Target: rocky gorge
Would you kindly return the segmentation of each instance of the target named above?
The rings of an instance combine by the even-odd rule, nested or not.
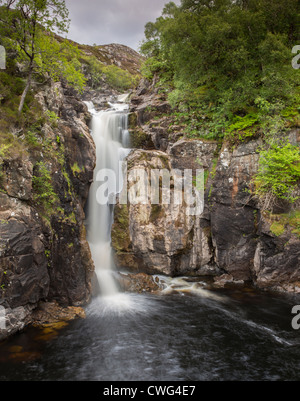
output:
[[[49,148],[47,154],[42,154],[38,142],[31,153],[23,152],[4,158],[2,183],[0,214],[1,237],[0,235],[1,305],[6,308],[7,330],[9,334],[21,329],[33,321],[39,302],[46,299],[50,304],[56,302],[64,306],[78,306],[87,303],[91,297],[91,280],[93,273],[93,265],[88,244],[85,237],[84,218],[84,205],[88,195],[89,186],[92,179],[95,160],[95,149],[88,127],[89,116],[85,105],[67,88],[58,83],[36,94],[37,101],[46,110],[55,112],[60,118],[55,127],[45,124],[42,129]],[[47,211],[33,193],[34,177],[39,173],[33,171],[38,159],[40,167],[46,165],[49,171],[56,199],[55,206],[51,203]]]
[[[31,113],[27,118],[29,127],[18,127],[18,123],[9,121],[7,134],[1,134],[0,175],[0,306],[5,312],[5,329],[0,330],[0,340],[15,333],[32,324],[40,325],[84,316],[83,307],[91,301],[96,281],[93,261],[86,237],[85,218],[85,208],[96,162],[95,144],[90,132],[90,124],[91,116],[84,101],[99,101],[98,107],[107,107],[107,102],[120,92],[107,82],[105,75],[97,88],[88,83],[91,78],[88,62],[83,58],[82,67],[86,74],[87,84],[84,92],[80,94],[63,80],[57,82],[47,81],[42,84],[34,81],[31,93]],[[123,45],[107,45],[103,47],[82,46],[83,57],[90,57],[92,50],[95,66],[115,66],[127,74],[136,75],[142,56]],[[23,77],[22,65],[16,65],[11,73]],[[6,101],[7,92],[3,92],[2,100]],[[1,113],[1,122],[7,131],[3,117]],[[59,43],[63,39],[56,35],[56,39]]]
[[[153,169],[166,169],[170,172],[174,169],[192,169],[203,168],[205,172],[205,206],[202,216],[189,216],[185,204],[180,206],[148,203],[139,205],[116,205],[115,220],[112,232],[112,243],[116,253],[116,263],[130,271],[177,276],[215,276],[215,286],[250,283],[262,289],[295,292],[300,292],[300,242],[296,219],[287,219],[292,206],[296,211],[300,205],[281,205],[278,210],[271,213],[266,212],[257,198],[252,195],[253,179],[258,170],[259,150],[263,140],[257,137],[233,146],[225,141],[221,143],[216,141],[186,138],[184,128],[174,123],[170,106],[165,97],[153,83],[143,81],[131,98],[130,129],[134,149],[128,158],[128,169],[141,168],[149,172]],[[300,129],[292,129],[289,135],[290,142],[295,145],[300,143]],[[275,230],[279,224],[280,232]],[[174,197],[174,185],[171,191]]]
[[[295,228],[298,223],[283,217],[290,209],[286,206],[277,214],[269,214],[263,211],[259,201],[251,195],[252,180],[258,169],[260,137],[240,143],[234,147],[227,143],[210,140],[187,138],[183,127],[174,122],[171,106],[154,82],[143,80],[130,97],[129,129],[132,150],[127,159],[128,171],[143,169],[151,175],[152,169],[164,170],[204,169],[205,185],[205,204],[203,214],[194,216],[188,214],[186,205],[161,204],[119,204],[115,206],[112,241],[117,267],[131,273],[120,277],[120,285],[127,291],[157,291],[160,285],[151,275],[213,277],[216,285],[252,283],[260,288],[300,293],[300,240]],[[50,116],[41,129],[43,144],[34,138],[29,149],[19,148],[2,157],[0,205],[0,304],[6,311],[7,327],[0,336],[0,340],[22,329],[29,324],[69,319],[84,315],[81,307],[87,305],[93,296],[94,266],[85,231],[85,207],[95,165],[95,145],[89,130],[90,115],[84,101],[95,101],[97,107],[105,108],[110,97],[118,93],[107,86],[101,92],[89,87],[81,96],[60,81],[36,91],[35,99],[43,114]],[[290,142],[300,145],[299,128],[290,132]],[[104,55],[111,61],[115,46]],[[38,190],[48,188],[46,199]],[[113,63],[128,63],[128,58],[113,61]],[[136,73],[138,63],[135,58],[132,69]],[[277,224],[282,228],[279,234],[274,228]],[[50,192],[46,179],[54,186]],[[171,185],[171,198],[174,197],[174,186]]]

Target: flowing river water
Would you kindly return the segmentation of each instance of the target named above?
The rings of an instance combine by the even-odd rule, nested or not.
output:
[[[105,381],[167,381],[191,380],[195,381],[210,380],[300,380],[300,332],[293,330],[291,326],[291,309],[295,299],[257,292],[253,290],[229,290],[182,292],[178,290],[165,294],[155,295],[123,294],[120,304],[108,304],[106,299],[97,298],[88,306],[86,319],[74,321],[64,328],[53,330],[42,330],[31,328],[3,343],[0,348],[0,380],[16,380],[39,381],[43,380],[86,381],[94,380]]]
[[[95,171],[95,181],[92,187],[88,205],[87,233],[95,264],[101,293],[86,309],[86,318],[44,329],[31,327],[0,344],[0,381],[16,380],[37,381],[49,380],[80,381],[170,381],[235,380],[300,380],[300,331],[294,330],[291,323],[294,316],[291,312],[294,305],[300,304],[300,297],[266,293],[249,288],[211,289],[208,280],[192,280],[184,277],[175,279],[159,277],[164,289],[158,294],[135,294],[119,293],[112,275],[114,268],[111,255],[110,238],[113,210],[111,206],[95,202],[100,180],[98,174],[105,168],[116,172],[120,161],[129,153],[128,140],[126,103],[111,104],[110,110],[97,113],[89,103],[89,108],[93,115],[93,135],[97,150],[97,165]],[[121,191],[122,179],[115,186],[106,189],[112,197]]]

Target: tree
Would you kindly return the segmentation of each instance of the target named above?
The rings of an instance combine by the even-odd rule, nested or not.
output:
[[[287,107],[297,107],[299,77],[291,67],[291,51],[299,35],[300,18],[299,11],[299,0],[181,0],[181,5],[177,6],[172,2],[166,5],[162,15],[153,23],[148,23],[145,27],[145,37],[140,50],[147,58],[141,71],[148,78],[158,73],[161,83],[167,82],[172,103],[183,110],[190,110],[193,114],[198,108],[199,124],[211,121],[207,126],[208,131],[215,125],[219,127],[221,120],[223,125],[222,134],[226,132],[228,126],[235,123],[235,115],[242,117],[262,112],[256,106],[257,100],[262,98],[266,103],[274,105],[271,117],[275,117]],[[173,88],[175,93],[170,93]]]
[[[22,94],[18,110],[19,114],[22,112],[25,100],[32,83],[32,77],[35,66],[35,61],[40,52],[39,46],[37,45],[41,32],[51,32],[55,30],[59,33],[64,33],[68,32],[69,23],[68,12],[64,0],[0,0],[1,12],[0,23],[1,21],[1,33],[9,38],[17,44],[18,49],[24,56],[28,64],[26,85]]]
[[[262,209],[272,209],[273,206],[276,199],[284,199],[292,203],[293,203],[300,198],[296,194],[300,177],[300,156],[299,147],[293,145],[288,142],[284,143],[277,143],[275,142],[270,145],[269,149],[260,151],[259,170],[255,178],[256,194],[264,204]]]
[[[60,80],[62,78],[66,80],[72,87],[81,92],[86,83],[86,80],[81,70],[80,58],[82,57],[82,53],[78,47],[66,39],[62,41],[56,39],[54,35],[42,33],[38,35],[36,43],[37,52],[37,56],[35,60],[35,70],[43,76],[45,76],[55,82]]]

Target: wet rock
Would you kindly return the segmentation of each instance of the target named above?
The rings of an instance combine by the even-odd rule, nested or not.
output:
[[[10,160],[5,162],[3,168],[3,174],[4,178],[2,183],[3,187],[8,195],[14,198],[20,199],[26,201],[30,200],[32,195],[32,182],[33,166],[31,161],[26,156],[20,156],[15,159]]]
[[[214,279],[213,287],[219,288],[223,288],[229,285],[238,285],[240,286],[245,284],[246,283],[242,280],[235,280],[233,276],[229,274],[224,274],[220,276],[215,278]]]
[[[127,212],[128,218],[123,231],[126,235],[126,246],[116,249],[118,263],[136,271],[145,271],[149,273],[161,272],[168,275],[196,275],[207,274],[218,275],[224,271],[235,282],[251,281],[264,288],[274,288],[296,292],[300,281],[299,272],[299,237],[287,225],[285,234],[278,237],[271,232],[271,228],[260,211],[261,207],[258,200],[253,195],[253,178],[258,171],[259,159],[259,149],[263,144],[261,139],[252,139],[239,144],[233,148],[224,141],[221,151],[217,143],[210,141],[186,139],[184,127],[176,126],[175,121],[170,114],[165,95],[159,94],[156,78],[151,85],[142,83],[138,91],[132,96],[132,103],[130,124],[133,132],[139,132],[139,136],[152,140],[153,147],[162,153],[156,154],[162,162],[162,156],[166,157],[165,164],[155,161],[153,148],[147,147],[146,140],[140,141],[135,148],[139,146],[151,152],[146,153],[136,150],[129,159],[130,167],[142,167],[148,169],[159,168],[163,164],[165,169],[204,169],[206,183],[204,212],[200,218],[187,218],[185,205],[178,211],[164,205],[151,205],[148,201],[143,205],[128,206]],[[273,213],[289,213],[293,208],[282,201]],[[299,129],[293,129],[288,136],[291,143],[295,145],[299,144]],[[120,225],[115,234],[115,245],[121,232]],[[116,220],[115,227],[120,223]]]
[[[249,280],[252,276],[252,269],[255,251],[257,244],[257,219],[258,217],[257,206],[249,194],[249,190],[252,184],[251,181],[258,168],[258,161],[259,157],[257,153],[259,142],[255,141],[248,142],[250,143],[240,145],[232,152],[224,145],[220,155],[216,171],[211,190],[210,199],[211,204],[210,211],[212,239],[215,250],[215,260],[217,265],[228,273],[234,276],[235,280]]]
[[[51,302],[49,303],[45,302],[41,302],[38,307],[34,312],[32,318],[33,323],[32,324],[36,326],[53,325],[60,322],[68,322],[77,319],[83,319],[86,317],[84,309],[80,307],[62,307],[56,302]]]
[[[48,262],[45,253],[45,238],[43,234],[43,223],[33,209],[19,200],[11,198],[4,194],[0,194],[0,279],[1,283],[0,296],[0,301],[2,305],[13,309],[30,304],[34,304],[47,295],[49,290],[49,285]]]
[[[145,292],[150,293],[156,292],[160,290],[160,286],[153,276],[148,275],[144,273],[132,274],[125,274],[119,273],[117,278],[121,289],[126,292],[141,293]]]
[[[139,85],[136,90],[135,96],[135,100],[137,98],[142,99],[141,96],[145,95],[147,93],[150,86],[150,82],[146,79],[142,79],[139,84]],[[131,103],[135,103],[132,100],[131,98]]]
[[[5,308],[5,312],[0,314],[2,319],[3,317],[3,322],[1,319],[0,336],[0,342],[8,337],[13,335],[22,330],[29,324],[32,322],[32,311],[37,305],[27,305],[11,309],[13,308]]]
[[[212,239],[215,250],[215,260],[219,268],[220,268],[233,275],[236,279],[249,280],[251,277],[251,268],[253,265],[255,251],[257,243],[256,239],[255,216],[251,208],[237,209],[219,204],[213,206],[211,217]]]
[[[198,169],[211,169],[214,157],[216,153],[217,149],[217,142],[207,142],[200,140],[186,140],[182,139],[177,142],[171,146],[169,152],[171,159],[172,168],[185,169],[191,169],[194,171]]]
[[[281,291],[300,292],[300,240],[298,236],[292,233],[289,227],[281,236],[276,236],[270,232],[270,222],[267,222],[263,217],[262,219],[259,231],[260,235],[255,254],[254,263],[254,274],[256,279],[257,285],[262,288],[269,288]]]

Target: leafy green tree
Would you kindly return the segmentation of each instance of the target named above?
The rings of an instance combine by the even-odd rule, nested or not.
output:
[[[27,61],[27,79],[25,88],[21,97],[18,111],[21,113],[23,108],[26,96],[31,86],[36,59],[41,56],[39,43],[41,42],[41,32],[51,32],[55,30],[59,33],[67,33],[69,24],[68,13],[64,0],[0,0],[1,12],[0,23],[1,21],[1,34],[9,38],[16,44],[18,49]]]
[[[299,38],[299,0],[181,0],[181,5],[177,6],[172,2],[167,4],[161,16],[154,22],[148,23],[145,28],[145,39],[141,46],[141,50],[147,58],[142,70],[147,78],[159,73],[162,83],[168,82],[172,105],[188,112],[199,114],[201,124],[207,124],[202,132],[218,125],[219,132],[223,135],[235,120],[235,116],[243,117],[249,114],[262,114],[257,104],[262,102],[273,105],[269,110],[269,117],[279,116],[287,106],[298,107],[300,78],[299,73],[291,68],[291,50]]]
[[[45,34],[44,32],[40,32],[37,38],[36,47],[38,49],[35,61],[35,70],[45,76],[45,75],[55,82],[62,78],[64,78],[67,82],[69,84],[80,92],[86,84],[86,80],[81,71],[82,69],[79,59],[83,56],[80,50],[68,40],[58,41],[51,33]]]

